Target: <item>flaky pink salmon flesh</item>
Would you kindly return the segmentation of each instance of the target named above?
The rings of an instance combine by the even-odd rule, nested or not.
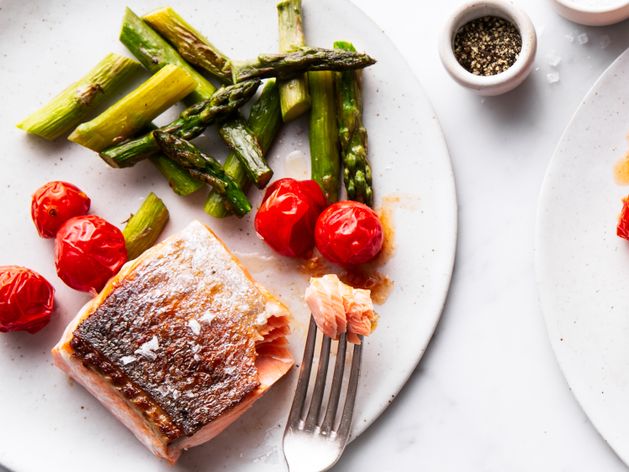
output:
[[[193,222],[180,233],[167,239],[126,264],[95,298],[85,305],[67,327],[61,339],[52,351],[55,364],[82,385],[122,422],[156,455],[174,464],[183,450],[209,441],[233,422],[291,368],[294,362],[287,343],[290,314],[285,306],[252,279],[248,272],[210,229],[198,222]]]
[[[360,336],[367,336],[371,334],[376,326],[378,318],[374,311],[370,294],[370,290],[354,288],[342,282],[336,274],[327,274],[320,277],[311,277],[310,283],[305,292],[304,298],[318,327],[323,334],[333,339],[339,339],[341,334],[347,333],[347,339],[350,343],[361,344]]]

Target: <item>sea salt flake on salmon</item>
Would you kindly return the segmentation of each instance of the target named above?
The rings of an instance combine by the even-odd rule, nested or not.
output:
[[[55,363],[89,391],[157,456],[174,463],[183,450],[209,441],[231,424],[292,367],[293,359],[288,349],[289,313],[286,307],[255,281],[211,230],[198,222],[193,222],[180,233],[167,239],[128,263],[107,284],[100,294],[85,305],[67,327],[61,339],[52,352]]]

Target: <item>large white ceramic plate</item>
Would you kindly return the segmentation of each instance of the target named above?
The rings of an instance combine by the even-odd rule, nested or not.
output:
[[[536,269],[541,302],[551,342],[560,365],[573,392],[592,422],[606,440],[625,462],[629,463],[629,327],[629,244],[615,235],[615,227],[621,206],[621,199],[629,190],[614,184],[613,167],[627,149],[626,137],[629,126],[629,51],[625,51],[606,71],[585,98],[562,137],[548,170],[540,198],[536,238]]]
[[[301,299],[307,281],[291,261],[278,259],[253,235],[251,218],[213,221],[202,212],[203,193],[186,199],[175,196],[148,162],[127,170],[109,169],[95,154],[68,142],[47,143],[16,130],[15,123],[94,65],[107,51],[125,51],[116,40],[126,1],[101,1],[27,2],[7,0],[0,5],[0,87],[3,96],[0,114],[2,230],[0,234],[0,264],[23,264],[41,272],[56,286],[58,308],[50,325],[35,336],[22,333],[0,335],[0,462],[20,472],[64,470],[77,464],[92,471],[253,470],[282,471],[281,437],[296,378],[294,370],[223,434],[210,443],[187,452],[174,469],[155,458],[91,396],[52,366],[49,352],[65,325],[88,297],[64,286],[54,273],[51,241],[38,239],[29,217],[30,194],[42,183],[56,178],[73,182],[91,194],[94,212],[117,224],[123,222],[151,189],[166,201],[172,217],[166,233],[173,233],[195,218],[208,223],[237,252],[259,280],[283,298],[296,316],[290,344],[297,359],[301,355],[308,314]],[[456,235],[456,199],[449,158],[434,112],[407,65],[385,35],[352,4],[334,0],[305,1],[306,29],[310,43],[329,46],[337,38],[349,39],[378,59],[379,63],[364,73],[366,124],[370,134],[370,148],[378,204],[387,196],[400,197],[393,207],[396,252],[383,269],[395,282],[393,294],[379,310],[382,319],[376,332],[367,342],[352,434],[359,435],[392,401],[422,356],[438,320],[447,293],[454,259]],[[230,56],[243,58],[277,49],[275,1],[230,0],[222,1],[174,1],[170,3]],[[296,149],[308,153],[307,127],[304,120],[287,126],[269,156],[278,176],[289,174],[302,176],[299,165],[282,166],[283,157]],[[213,130],[199,142],[220,157],[225,153]],[[140,14],[163,5],[162,1],[133,0],[129,5]]]

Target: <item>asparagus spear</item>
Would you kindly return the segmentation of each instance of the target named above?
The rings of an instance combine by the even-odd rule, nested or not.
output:
[[[140,255],[154,244],[163,230],[169,218],[169,214],[168,210],[162,201],[151,191],[136,213],[131,216],[122,232],[124,237],[129,260],[134,259]]]
[[[261,81],[253,80],[221,88],[209,99],[191,106],[182,112],[179,118],[166,126],[160,128],[161,131],[174,134],[178,137],[186,139],[191,139],[202,133],[205,128],[216,121],[228,117],[253,96]],[[114,167],[129,167],[157,152],[159,148],[151,131],[143,136],[108,148],[101,152],[100,156],[110,165]]]
[[[230,60],[195,29],[189,24],[175,11],[170,7],[166,7],[145,15],[143,19],[163,37],[172,44],[179,54],[187,61],[206,70],[223,83],[232,83]]]
[[[310,116],[309,138],[311,159],[311,177],[320,184],[329,202],[335,202],[338,198],[340,164],[338,150],[338,136],[334,88],[334,73],[330,71],[309,72],[310,91],[312,106]]]
[[[88,116],[107,98],[111,97],[132,76],[141,71],[141,66],[134,60],[114,53],[110,53],[82,78],[71,85],[41,108],[17,124],[18,128],[46,139],[53,140],[69,132]]]
[[[153,73],[156,72],[167,64],[174,64],[186,70],[196,82],[196,89],[185,99],[188,104],[195,103],[210,98],[216,89],[213,84],[206,79],[194,69],[161,37],[131,10],[127,7],[120,34],[120,40],[147,69]]]
[[[255,60],[233,63],[232,70],[234,83],[254,78],[262,78],[275,77],[284,80],[296,77],[305,72],[327,70],[338,71],[363,68],[375,64],[375,60],[366,54],[339,50],[303,46],[286,53],[260,54]]]
[[[247,122],[248,126],[257,139],[261,149],[266,154],[279,131],[282,123],[278,85],[274,79],[270,79],[265,85],[258,99],[253,105]],[[227,157],[223,167],[227,175],[231,177],[242,190],[246,191],[251,182],[243,165],[233,151]],[[225,217],[228,213],[223,196],[219,193],[211,191],[204,208],[209,215],[216,217]]]
[[[170,158],[187,168],[191,175],[208,183],[218,192],[225,196],[232,211],[239,216],[243,216],[251,210],[251,206],[245,194],[238,186],[224,171],[220,163],[210,156],[204,154],[189,142],[172,134],[158,130],[153,132],[156,141],[164,153]]]
[[[186,71],[176,66],[169,64],[164,67],[133,91],[110,107],[94,119],[78,126],[68,138],[69,140],[94,150],[99,151],[131,136],[141,130],[154,118],[178,101],[190,93],[195,88],[195,82]]]
[[[263,152],[256,138],[248,127],[243,118],[229,120],[222,125],[219,130],[220,135],[236,155],[245,169],[249,177],[258,188],[264,188],[271,178],[274,173],[265,162]]]
[[[277,5],[279,33],[279,44],[280,52],[290,52],[293,48],[305,45],[305,37],[303,29],[302,17],[301,0],[282,0]],[[298,77],[280,83],[280,101],[283,121],[287,122],[303,114],[310,106],[310,99],[305,73]]]
[[[149,158],[153,164],[168,181],[170,186],[175,193],[182,196],[186,196],[195,192],[205,185],[204,183],[190,175],[186,169],[162,154],[158,153]]]
[[[343,178],[348,197],[352,200],[356,200],[371,206],[373,202],[372,176],[367,157],[367,133],[362,120],[362,100],[358,71],[345,71],[336,74],[336,85],[338,112],[339,140],[343,167]],[[350,42],[338,41],[333,44],[335,48],[351,51],[356,50]]]

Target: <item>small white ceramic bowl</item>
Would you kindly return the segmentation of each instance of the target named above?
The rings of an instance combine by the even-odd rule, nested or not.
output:
[[[511,1],[505,0],[488,0],[484,1],[471,1],[460,6],[449,18],[442,32],[439,42],[440,56],[443,64],[451,76],[460,84],[482,95],[490,96],[506,93],[521,84],[529,74],[533,67],[537,46],[537,39],[535,29],[528,15]],[[498,74],[490,76],[483,76],[475,75],[465,69],[456,59],[453,49],[454,38],[458,30],[466,23],[483,16],[495,16],[503,18],[513,23],[519,31],[522,39],[522,49],[516,62],[507,70]]]
[[[629,18],[629,0],[609,0],[596,2],[592,0],[552,0],[556,10],[568,20],[585,25],[594,26],[601,26],[614,24]]]

